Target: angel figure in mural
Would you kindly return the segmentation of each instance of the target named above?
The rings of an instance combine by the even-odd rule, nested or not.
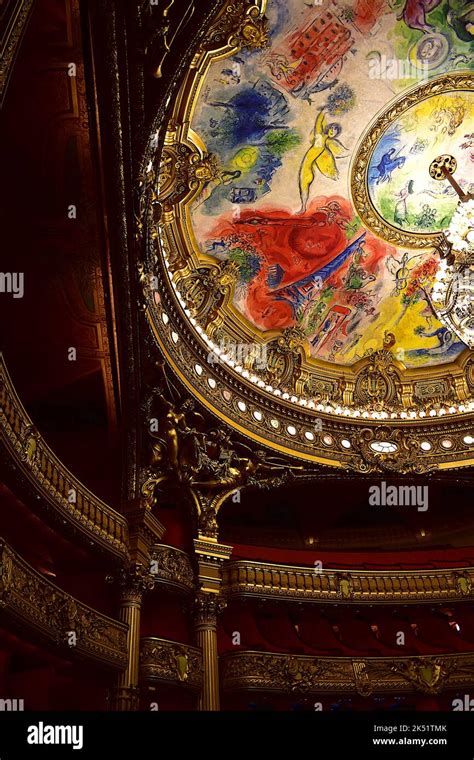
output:
[[[325,176],[335,180],[340,176],[336,165],[336,158],[348,157],[347,150],[337,138],[342,130],[341,126],[337,123],[326,124],[324,110],[321,110],[317,117],[313,133],[312,144],[304,156],[300,170],[299,183],[301,202],[300,215],[306,211],[311,186],[318,171]]]

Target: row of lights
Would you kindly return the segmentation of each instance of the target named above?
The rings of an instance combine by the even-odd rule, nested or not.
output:
[[[375,441],[370,444],[371,448],[378,453],[391,453],[396,451],[398,447],[395,443],[387,441]],[[335,440],[331,435],[327,434],[322,437],[323,444],[329,447],[333,447]],[[441,445],[445,450],[449,450],[454,446],[454,442],[450,438],[446,438],[441,441]],[[262,422],[264,419],[264,414],[259,410],[253,410],[252,415],[257,422]],[[432,449],[432,443],[428,441],[422,441],[419,446],[423,451],[427,452]],[[467,435],[463,437],[463,443],[469,446],[474,445],[474,436]],[[298,430],[292,425],[287,425],[286,430],[290,436],[297,436]],[[202,377],[204,371],[202,366],[197,363],[194,366],[194,371],[198,377]],[[207,382],[211,390],[215,390],[217,386],[216,380],[212,377],[208,377]],[[245,401],[239,400],[237,406],[240,412],[246,413],[247,409]],[[276,430],[280,428],[280,421],[272,417],[269,424]],[[311,442],[315,440],[314,432],[306,430],[304,433],[306,439]],[[351,442],[345,438],[340,441],[342,447],[346,449],[351,449]],[[174,330],[171,334],[172,340],[176,345],[179,340],[179,336]],[[162,321],[166,326],[169,322],[169,316],[164,312],[162,312]],[[196,325],[197,328],[210,345],[212,343],[199,326]],[[315,406],[316,410],[325,411],[323,405]],[[231,394],[227,391],[227,400],[231,400]],[[195,324],[195,319],[191,321]],[[268,388],[271,386],[264,386]]]

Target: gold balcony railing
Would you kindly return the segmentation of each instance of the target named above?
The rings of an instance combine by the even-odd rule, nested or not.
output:
[[[128,525],[125,518],[102,501],[84,486],[65,466],[55,455],[38,432],[26,412],[13,386],[2,355],[0,355],[0,439],[16,465],[31,483],[38,495],[54,508],[62,520],[67,522],[87,536],[91,540],[124,559],[128,558]]]
[[[414,657],[410,658],[364,657],[359,658],[295,656],[290,655],[250,651],[224,654],[219,660],[222,685],[225,690],[254,690],[294,694],[353,693],[368,696],[373,693],[395,693],[418,691],[429,694],[437,694],[449,689],[456,689],[474,686],[474,653]]]
[[[0,619],[5,616],[12,620],[14,626],[20,624],[22,632],[26,626],[32,633],[50,641],[69,653],[81,657],[100,661],[112,668],[123,670],[127,663],[127,625],[108,617],[84,604],[62,590],[34,569],[0,538]]]
[[[152,681],[169,682],[196,690],[200,690],[202,683],[203,663],[202,652],[199,648],[164,639],[153,637],[142,637],[140,644],[140,678],[144,681]]]
[[[349,571],[326,569],[317,564],[313,567],[288,566],[249,561],[234,561],[225,566],[223,576],[223,589],[227,597],[242,597],[246,596],[293,599],[300,601],[324,602],[373,603],[394,603],[447,601],[474,598],[474,568],[460,568],[433,570]]]
[[[171,587],[174,587],[186,592],[192,592],[195,588],[195,581],[194,572],[188,555],[186,552],[164,544],[155,544],[151,547],[150,554],[150,559],[151,571],[155,581],[155,585],[160,584]]]

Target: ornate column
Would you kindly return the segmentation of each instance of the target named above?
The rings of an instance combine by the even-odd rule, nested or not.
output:
[[[155,583],[148,567],[137,563],[122,572],[118,580],[122,588],[119,615],[120,621],[128,625],[127,641],[128,657],[127,667],[119,676],[118,683],[113,695],[113,706],[115,710],[132,711],[138,710],[139,704],[139,657],[140,635],[140,620],[142,600],[145,592],[152,589]]]
[[[229,558],[232,552],[232,547],[217,543],[216,539],[207,538],[201,536],[194,540],[195,550],[198,561],[200,590],[196,596],[195,605],[195,627],[197,642],[203,653],[203,685],[199,701],[199,710],[216,711],[220,710],[217,636],[217,621],[219,613],[223,611],[226,603],[220,592],[222,577],[222,567],[225,560]]]

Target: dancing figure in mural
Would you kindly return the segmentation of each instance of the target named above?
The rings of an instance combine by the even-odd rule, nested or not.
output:
[[[306,153],[301,164],[299,181],[301,204],[300,215],[306,211],[311,186],[314,181],[317,171],[329,178],[336,180],[339,175],[335,159],[347,156],[346,149],[337,138],[341,132],[341,126],[336,123],[326,124],[325,116],[323,109],[318,115],[313,133],[312,145]]]

